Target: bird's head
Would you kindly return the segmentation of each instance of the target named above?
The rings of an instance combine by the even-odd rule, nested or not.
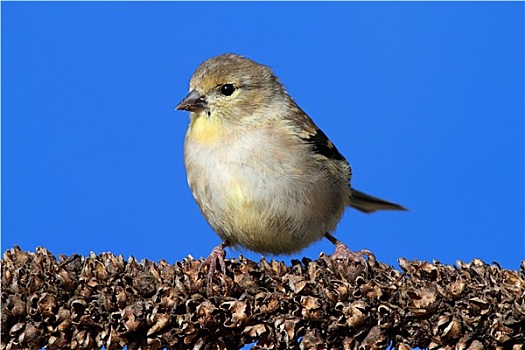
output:
[[[251,118],[258,118],[276,104],[281,103],[287,95],[282,85],[269,67],[259,64],[254,61],[236,54],[225,54],[208,59],[197,68],[190,81],[190,91],[175,109],[191,111],[199,117],[218,118],[234,122]]]

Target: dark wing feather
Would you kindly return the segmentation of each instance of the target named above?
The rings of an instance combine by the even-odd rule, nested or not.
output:
[[[318,128],[305,112],[295,103],[290,96],[291,107],[290,105],[290,112],[288,115],[289,119],[294,122],[295,126],[299,129],[298,135],[301,139],[312,147],[312,151],[329,159],[335,160],[346,161],[345,159],[322,130]]]
[[[312,149],[313,151],[330,159],[345,161],[345,159],[332,142],[328,138],[324,132],[317,127],[313,133],[309,133],[303,140],[308,143],[312,145]]]

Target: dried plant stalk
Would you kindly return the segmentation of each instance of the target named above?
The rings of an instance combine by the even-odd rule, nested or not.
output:
[[[378,262],[371,256],[366,266],[344,261],[335,261],[322,254],[318,260],[293,261],[290,267],[281,262],[262,260],[258,263],[242,258],[228,260],[226,273],[216,273],[213,285],[208,285],[205,271],[199,271],[201,261],[188,258],[173,265],[166,262],[137,261],[108,253],[56,258],[43,247],[33,252],[25,252],[16,246],[4,253],[2,261],[1,349],[100,349],[121,349],[126,346],[130,349],[240,349],[245,344],[254,344],[253,349],[385,349],[389,346],[403,350],[415,347],[434,349],[523,349],[525,342],[525,265],[522,261],[521,271],[512,271],[477,260],[452,266],[400,259],[400,271]]]

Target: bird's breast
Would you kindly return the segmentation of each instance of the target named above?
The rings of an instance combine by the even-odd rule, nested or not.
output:
[[[325,233],[334,229],[344,210],[345,187],[348,180],[338,178],[328,171],[329,167],[321,165],[310,159],[307,147],[297,139],[283,134],[271,127],[245,130],[240,133],[231,128],[212,131],[201,130],[208,121],[193,123],[188,130],[185,143],[185,162],[188,180],[192,193],[205,217],[212,227],[222,238],[256,251],[278,254],[293,252],[322,237]]]

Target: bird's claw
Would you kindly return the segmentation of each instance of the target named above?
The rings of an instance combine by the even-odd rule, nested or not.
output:
[[[368,273],[368,268],[371,262],[373,265],[375,262],[375,256],[368,250],[364,249],[360,251],[356,252],[351,251],[345,244],[338,240],[332,235],[326,232],[325,237],[336,247],[335,251],[330,257],[333,261],[340,260],[352,261],[358,265],[362,265],[364,269],[365,273]]]
[[[335,244],[336,250],[331,256],[332,259],[337,260],[342,259],[352,261],[362,265],[367,266],[367,259],[365,259],[365,255],[369,260],[373,255],[369,250],[363,249],[357,252],[352,251],[344,244],[340,242]]]
[[[206,266],[208,266],[208,283],[211,285],[214,275],[217,270],[217,261],[219,265],[223,272],[226,272],[225,257],[226,253],[224,247],[229,245],[226,241],[220,245],[216,246],[211,252],[209,256],[204,260],[199,268],[200,271]]]

